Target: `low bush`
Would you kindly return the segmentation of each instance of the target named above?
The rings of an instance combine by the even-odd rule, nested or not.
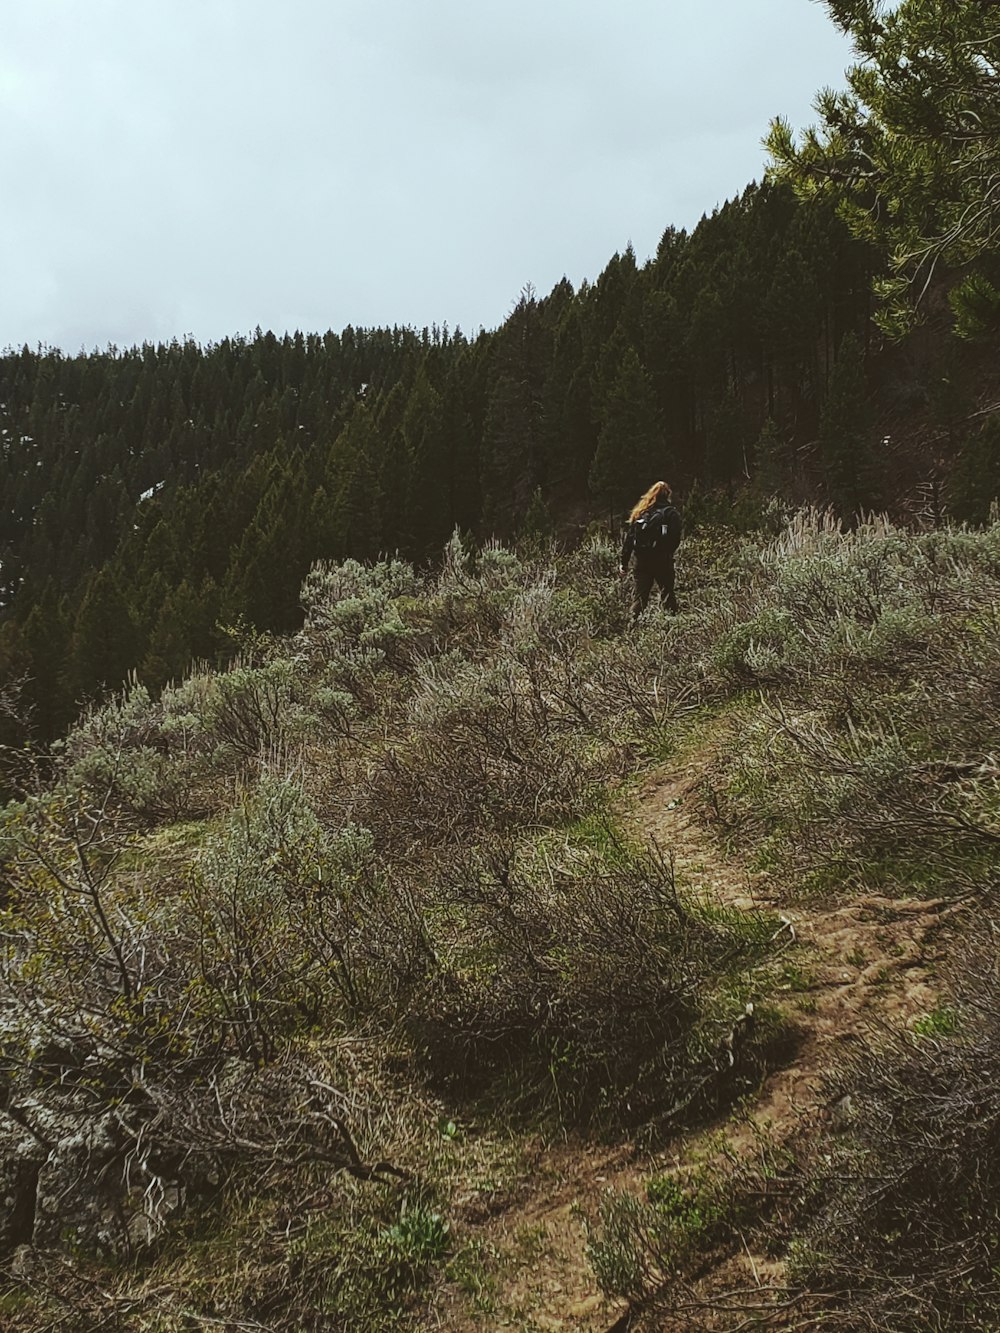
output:
[[[432,937],[441,968],[408,1001],[407,1027],[453,1095],[499,1090],[509,1111],[547,1107],[563,1123],[598,1122],[614,1128],[647,1126],[669,1127],[737,1094],[747,1076],[748,1063],[734,1058],[734,1033],[749,1037],[744,1005],[759,985],[754,973],[767,953],[775,925],[765,914],[716,912],[679,894],[669,860],[612,844],[596,850],[543,849],[530,856],[499,843],[489,854],[461,855],[438,867],[434,897],[439,902]]]
[[[841,1107],[838,1130],[802,1168],[804,1217],[800,1215],[791,1249],[790,1282],[815,1294],[827,1328],[871,1333],[886,1329],[995,1329],[1000,1323],[1000,1284],[995,1256],[1000,1227],[1000,985],[996,964],[996,928],[957,965],[956,1004],[945,1011],[948,1021],[918,1024],[913,1034],[897,1033],[839,1063],[828,1077],[825,1098]]]
[[[718,1241],[728,1238],[740,1218],[741,1207],[734,1179],[725,1165],[715,1164],[672,1175],[650,1176],[645,1185],[645,1200],[628,1192],[609,1192],[602,1200],[599,1219],[589,1238],[588,1256],[601,1289],[610,1296],[638,1301],[661,1300],[674,1277],[695,1259],[705,1260]]]
[[[895,863],[916,869],[936,859],[946,880],[956,862],[975,862],[1000,840],[998,772],[988,739],[1000,723],[1000,637],[996,633],[998,531],[907,536],[881,525],[847,535],[816,523],[795,528],[790,537],[766,550],[764,564],[775,564],[776,586],[758,589],[758,609],[719,640],[715,660],[720,672],[762,690],[761,705],[734,713],[712,784],[715,808],[744,841],[757,841],[763,863],[795,873],[856,880]]]

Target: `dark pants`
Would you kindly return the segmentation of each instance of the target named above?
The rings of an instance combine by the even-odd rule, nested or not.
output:
[[[637,619],[648,603],[654,584],[658,585],[663,604],[671,613],[676,613],[674,556],[672,552],[667,554],[651,553],[636,554],[633,574],[634,582],[634,593],[632,603],[632,617]]]

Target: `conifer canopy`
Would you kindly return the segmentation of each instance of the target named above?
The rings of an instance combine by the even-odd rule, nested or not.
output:
[[[775,119],[766,142],[773,160],[772,175],[791,182],[800,195],[833,194],[854,234],[888,251],[888,272],[876,279],[882,328],[900,336],[919,314],[936,274],[960,271],[951,296],[959,332],[967,335],[982,331],[985,305],[996,308],[1000,301],[988,255],[994,248],[1000,221],[1000,7],[971,0],[907,0],[893,5],[880,0],[825,0],[832,18],[853,41],[859,60],[848,72],[849,92],[821,91],[815,104],[821,122],[796,140],[788,121]]]

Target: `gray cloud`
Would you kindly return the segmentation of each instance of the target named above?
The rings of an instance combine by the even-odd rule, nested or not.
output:
[[[0,292],[0,345],[42,341],[76,349],[192,334],[203,341],[256,327],[320,329],[356,324],[447,322],[470,330],[499,323],[526,281],[545,293],[560,277],[591,278],[630,240],[643,260],[668,224],[688,226],[763,171],[760,139],[772,114],[807,122],[816,88],[839,81],[851,53],[819,7],[808,0],[719,0],[707,7],[651,0],[289,0],[172,0],[168,6],[147,0],[5,0],[0,51]]]

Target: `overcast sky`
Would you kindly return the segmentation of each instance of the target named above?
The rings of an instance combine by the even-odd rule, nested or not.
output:
[[[632,243],[640,262],[654,252],[666,225],[686,226],[763,174],[762,136],[775,113],[809,124],[813,97],[821,85],[841,85],[851,51],[815,0],[379,0],[0,0],[0,346],[45,343],[71,351],[191,335],[203,342],[255,329],[322,331],[356,325],[449,323],[470,333],[500,324],[527,282],[544,295],[560,277],[595,279],[614,252]]]

